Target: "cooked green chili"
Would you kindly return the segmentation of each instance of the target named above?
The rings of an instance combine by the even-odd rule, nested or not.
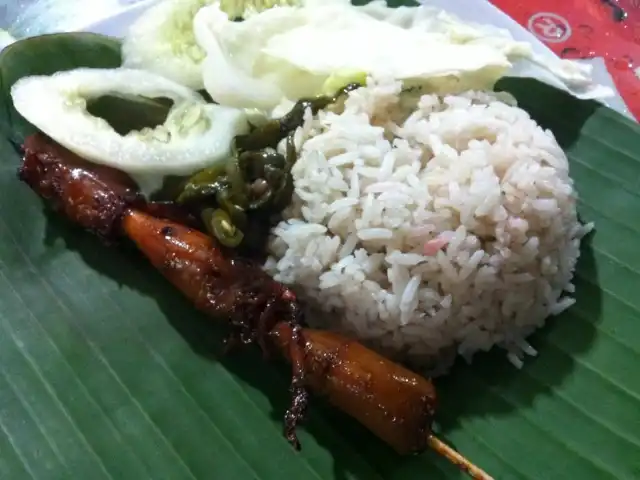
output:
[[[202,211],[202,217],[203,221],[212,235],[213,235],[225,246],[233,248],[239,246],[244,236],[241,230],[234,225],[226,212],[220,209],[207,208]]]
[[[230,218],[231,221],[239,228],[245,228],[247,222],[247,218],[245,210],[238,202],[234,202],[233,193],[228,189],[220,189],[216,194],[216,201],[220,209],[224,210]]]
[[[294,137],[295,131],[303,124],[306,111],[310,109],[313,115],[332,104],[336,103],[350,92],[360,87],[360,84],[352,83],[337,91],[335,95],[300,99],[289,112],[279,119],[269,121],[245,135],[237,136],[232,146],[232,154],[227,161],[199,171],[188,179],[177,198],[177,203],[187,203],[204,207],[201,213],[204,223],[213,235],[219,239],[224,246],[235,247],[242,242],[251,212],[260,211],[267,212],[274,211],[278,212],[287,207],[293,193],[293,180],[290,172],[297,158]],[[280,154],[275,150],[282,139],[286,139],[285,155]],[[215,204],[215,208],[208,207]]]
[[[181,192],[175,201],[178,203],[190,203],[205,198],[213,197],[221,187],[227,183],[226,170],[226,163],[220,163],[199,171],[189,178],[183,187]]]
[[[339,101],[341,97],[345,96],[350,92],[362,86],[357,83],[350,83],[341,89],[332,96],[320,96],[313,98],[304,98],[297,101],[289,112],[279,119],[270,121],[252,131],[248,134],[236,137],[235,142],[239,150],[247,151],[250,150],[261,150],[267,148],[276,148],[280,141],[303,124],[305,112],[309,108],[312,114],[316,115],[318,111],[323,109],[330,105]]]

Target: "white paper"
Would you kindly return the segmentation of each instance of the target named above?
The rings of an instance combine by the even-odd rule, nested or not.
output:
[[[486,0],[419,0],[423,5],[439,8],[468,22],[489,25],[509,31],[514,40],[527,42],[532,45],[534,53],[542,59],[557,61],[559,57],[535,36],[505,13]],[[633,118],[617,89],[613,80],[606,67],[603,59],[597,58],[592,60],[580,61],[579,63],[591,65],[593,81],[612,90],[613,95],[603,98],[597,98],[598,101],[627,116]],[[523,61],[518,63],[509,75],[514,76],[535,78],[543,82],[571,93],[579,98],[594,98],[589,95],[583,95],[569,89],[555,78],[546,70],[528,61]]]

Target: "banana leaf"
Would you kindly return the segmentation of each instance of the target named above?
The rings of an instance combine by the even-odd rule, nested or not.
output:
[[[21,76],[84,66],[118,65],[117,44],[103,37],[75,34],[35,38],[15,44],[0,56],[2,91],[0,154],[0,479],[180,480],[185,479],[332,479],[339,480],[462,479],[462,473],[432,453],[401,458],[359,425],[314,397],[308,420],[300,433],[303,450],[296,454],[282,436],[281,417],[288,403],[289,369],[277,363],[264,363],[259,352],[250,348],[229,356],[220,355],[225,329],[202,316],[133,251],[105,248],[98,240],[49,212],[39,199],[15,178],[20,159],[12,144],[30,129],[13,111],[8,95],[11,84]],[[595,221],[596,232],[584,241],[575,283],[577,303],[563,315],[551,319],[530,341],[540,354],[518,371],[506,361],[504,351],[479,355],[471,366],[462,364],[436,383],[440,393],[439,435],[498,479],[640,479],[640,261],[640,126],[595,102],[583,102],[534,80],[506,79],[497,86],[513,93],[537,121],[552,130],[567,152],[580,198],[579,212],[584,222]]]

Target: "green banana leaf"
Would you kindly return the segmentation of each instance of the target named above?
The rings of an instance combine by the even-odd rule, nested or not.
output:
[[[0,140],[0,479],[178,480],[182,479],[339,480],[461,479],[463,474],[433,453],[401,458],[359,425],[315,397],[306,425],[300,431],[303,451],[296,454],[282,437],[282,416],[288,404],[289,368],[276,362],[265,363],[253,347],[226,357],[220,354],[225,328],[202,316],[133,251],[110,248],[47,210],[33,192],[15,178],[20,159],[12,144],[30,130],[12,109],[7,91],[20,76],[83,66],[114,66],[118,44],[102,37],[74,34],[38,38],[17,43],[0,56],[1,101],[0,124],[5,129]],[[580,198],[579,211],[583,221],[596,221],[596,231],[585,241],[575,282],[577,303],[567,313],[553,319],[530,340],[540,354],[518,371],[506,361],[504,351],[479,355],[472,366],[458,364],[450,375],[436,382],[440,393],[439,435],[498,479],[640,479],[640,244],[640,126],[594,102],[583,102],[536,81],[506,78],[498,87],[512,92],[539,123],[552,130],[568,153]]]

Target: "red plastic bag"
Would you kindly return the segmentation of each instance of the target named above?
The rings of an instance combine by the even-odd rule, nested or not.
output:
[[[640,0],[491,0],[494,5],[501,9],[534,34],[558,55],[563,58],[576,59],[603,57],[620,93],[629,109],[636,118],[640,118]]]

